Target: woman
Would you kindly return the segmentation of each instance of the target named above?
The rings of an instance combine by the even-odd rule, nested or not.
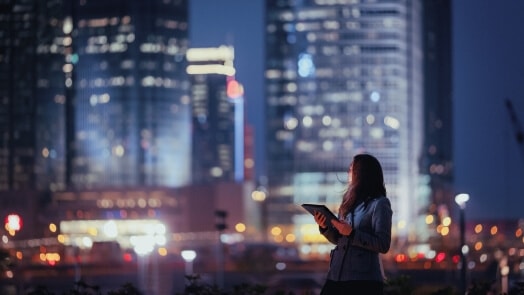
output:
[[[332,243],[337,246],[331,251],[331,259],[326,281],[322,289],[321,295],[351,294],[383,294],[383,273],[379,253],[385,253],[390,249],[391,237],[392,213],[390,202],[386,195],[382,167],[376,158],[368,154],[357,154],[353,159],[348,172],[348,188],[344,194],[342,202],[339,208],[339,220],[334,220],[330,223],[326,222],[326,217],[321,212],[315,212],[315,220],[319,227],[320,232]]]

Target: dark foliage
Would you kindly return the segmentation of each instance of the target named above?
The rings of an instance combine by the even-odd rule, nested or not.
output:
[[[310,295],[314,293],[305,291],[305,293],[297,294],[291,291],[281,290],[273,291],[270,294],[268,287],[257,284],[250,284],[244,283],[235,286],[230,290],[222,289],[215,285],[202,283],[199,275],[186,275],[187,285],[182,293],[175,293],[172,295]],[[27,295],[145,295],[129,282],[118,289],[110,291],[106,294],[102,294],[100,286],[90,285],[80,281],[76,283],[72,289],[66,293],[58,294],[53,293],[43,286],[39,286],[27,293]],[[401,295],[420,294],[413,285],[409,276],[402,276],[386,281],[384,295]],[[472,282],[468,289],[467,295],[478,295],[497,294],[494,282]],[[444,287],[423,293],[433,295],[456,295],[458,294],[454,288],[450,286]],[[524,282],[518,283],[510,289],[507,295],[524,295]]]
[[[107,295],[143,295],[135,286],[129,283],[128,283],[124,285],[123,285],[121,289],[114,291],[109,291]]]
[[[402,275],[396,278],[387,280],[385,286],[384,293],[390,295],[400,295],[411,294],[414,290],[414,288],[411,282],[411,278],[408,276]]]
[[[6,249],[0,248],[0,271],[4,271],[9,269],[13,267],[14,265],[9,252]]]

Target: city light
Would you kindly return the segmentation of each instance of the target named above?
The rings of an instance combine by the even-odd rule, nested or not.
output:
[[[470,199],[469,194],[462,193],[455,196],[455,202],[459,205],[461,209],[464,209],[467,201]]]
[[[234,79],[230,79],[227,83],[226,90],[227,96],[232,99],[239,98],[243,96],[243,88],[241,84],[237,81]]]
[[[185,271],[186,275],[192,274],[193,272],[193,262],[197,256],[197,255],[196,251],[192,250],[183,250],[182,252],[181,250],[181,255],[185,262]]]
[[[17,214],[12,213],[12,214],[7,215],[5,219],[5,228],[12,236],[16,231],[20,231],[22,227],[23,223],[22,218]]]

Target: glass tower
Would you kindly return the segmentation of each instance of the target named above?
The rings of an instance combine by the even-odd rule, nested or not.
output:
[[[424,67],[425,77],[424,86],[425,107],[424,116],[424,150],[421,163],[422,182],[426,187],[426,196],[422,198],[427,204],[427,214],[434,216],[435,223],[429,225],[438,228],[444,220],[452,215],[453,209],[456,205],[454,201],[453,148],[452,75],[452,57],[451,0],[436,0],[434,1],[424,1]],[[438,234],[436,229],[430,231],[422,227],[417,236],[423,239],[427,237],[431,239],[431,232],[437,239],[444,238],[443,234]]]
[[[0,6],[0,118],[0,190],[25,190],[34,188],[35,175],[33,170],[34,164],[35,143],[34,130],[36,123],[35,117],[36,107],[35,95],[36,91],[34,82],[37,78],[36,59],[35,53],[38,39],[44,34],[38,15],[43,6],[41,2],[35,1],[1,1]]]
[[[38,83],[41,102],[39,106],[39,128],[37,134],[37,179],[40,187],[53,190],[66,188],[85,189],[103,187],[142,186],[180,186],[189,183],[191,127],[190,118],[189,82],[186,73],[185,53],[188,45],[187,2],[182,0],[164,1],[56,1],[60,7],[56,17],[46,18],[52,37],[38,45],[38,68],[47,74]]]
[[[270,226],[280,226],[283,234],[294,234],[301,243],[307,239],[307,226],[314,221],[298,206],[302,203],[325,203],[336,213],[346,184],[349,163],[355,154],[365,151],[374,155],[382,162],[388,195],[392,202],[394,224],[393,235],[405,240],[415,229],[411,225],[418,214],[417,193],[423,126],[422,13],[420,1],[298,0],[271,0],[267,2],[266,31],[266,66],[265,71],[267,128],[267,175],[269,192],[268,207]]]
[[[71,89],[66,86],[66,82],[70,83],[71,74],[70,63],[75,62],[74,58],[79,57],[71,52],[71,18],[66,18],[68,14],[64,7],[63,1],[58,0],[47,2],[46,8],[41,10],[39,17],[41,21],[38,43],[35,53],[37,78],[35,87],[37,91],[35,96],[36,104],[36,124],[34,129],[35,143],[35,151],[33,155],[35,160],[35,168],[36,189],[46,191],[52,191],[64,189],[66,184],[66,132],[72,131],[73,124],[65,123],[73,120],[69,116],[74,113],[70,110],[66,112],[66,95],[71,95]]]
[[[230,46],[218,46],[220,47],[196,48],[190,48],[187,53],[187,59],[188,63],[187,72],[190,76],[191,83],[192,127],[193,138],[192,149],[192,184],[203,184],[221,181],[244,181],[244,139],[243,92],[242,85],[235,78],[234,55],[234,48]]]

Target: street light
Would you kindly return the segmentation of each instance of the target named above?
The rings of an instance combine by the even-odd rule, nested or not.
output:
[[[154,251],[154,241],[146,237],[132,237],[131,242],[134,246],[134,250],[137,255],[138,282],[138,286],[141,291],[147,292],[149,278],[148,273],[148,262],[150,254]]]
[[[193,274],[193,262],[197,255],[195,251],[193,250],[184,250],[180,252],[182,257],[186,263],[185,265],[185,269],[186,275],[190,275]]]
[[[466,204],[469,199],[469,194],[462,193],[455,196],[455,202],[459,205],[460,209],[460,240],[461,270],[461,283],[462,293],[460,294],[465,294],[466,290],[466,266],[467,268],[466,259],[466,254],[468,250],[465,241],[465,210]]]

